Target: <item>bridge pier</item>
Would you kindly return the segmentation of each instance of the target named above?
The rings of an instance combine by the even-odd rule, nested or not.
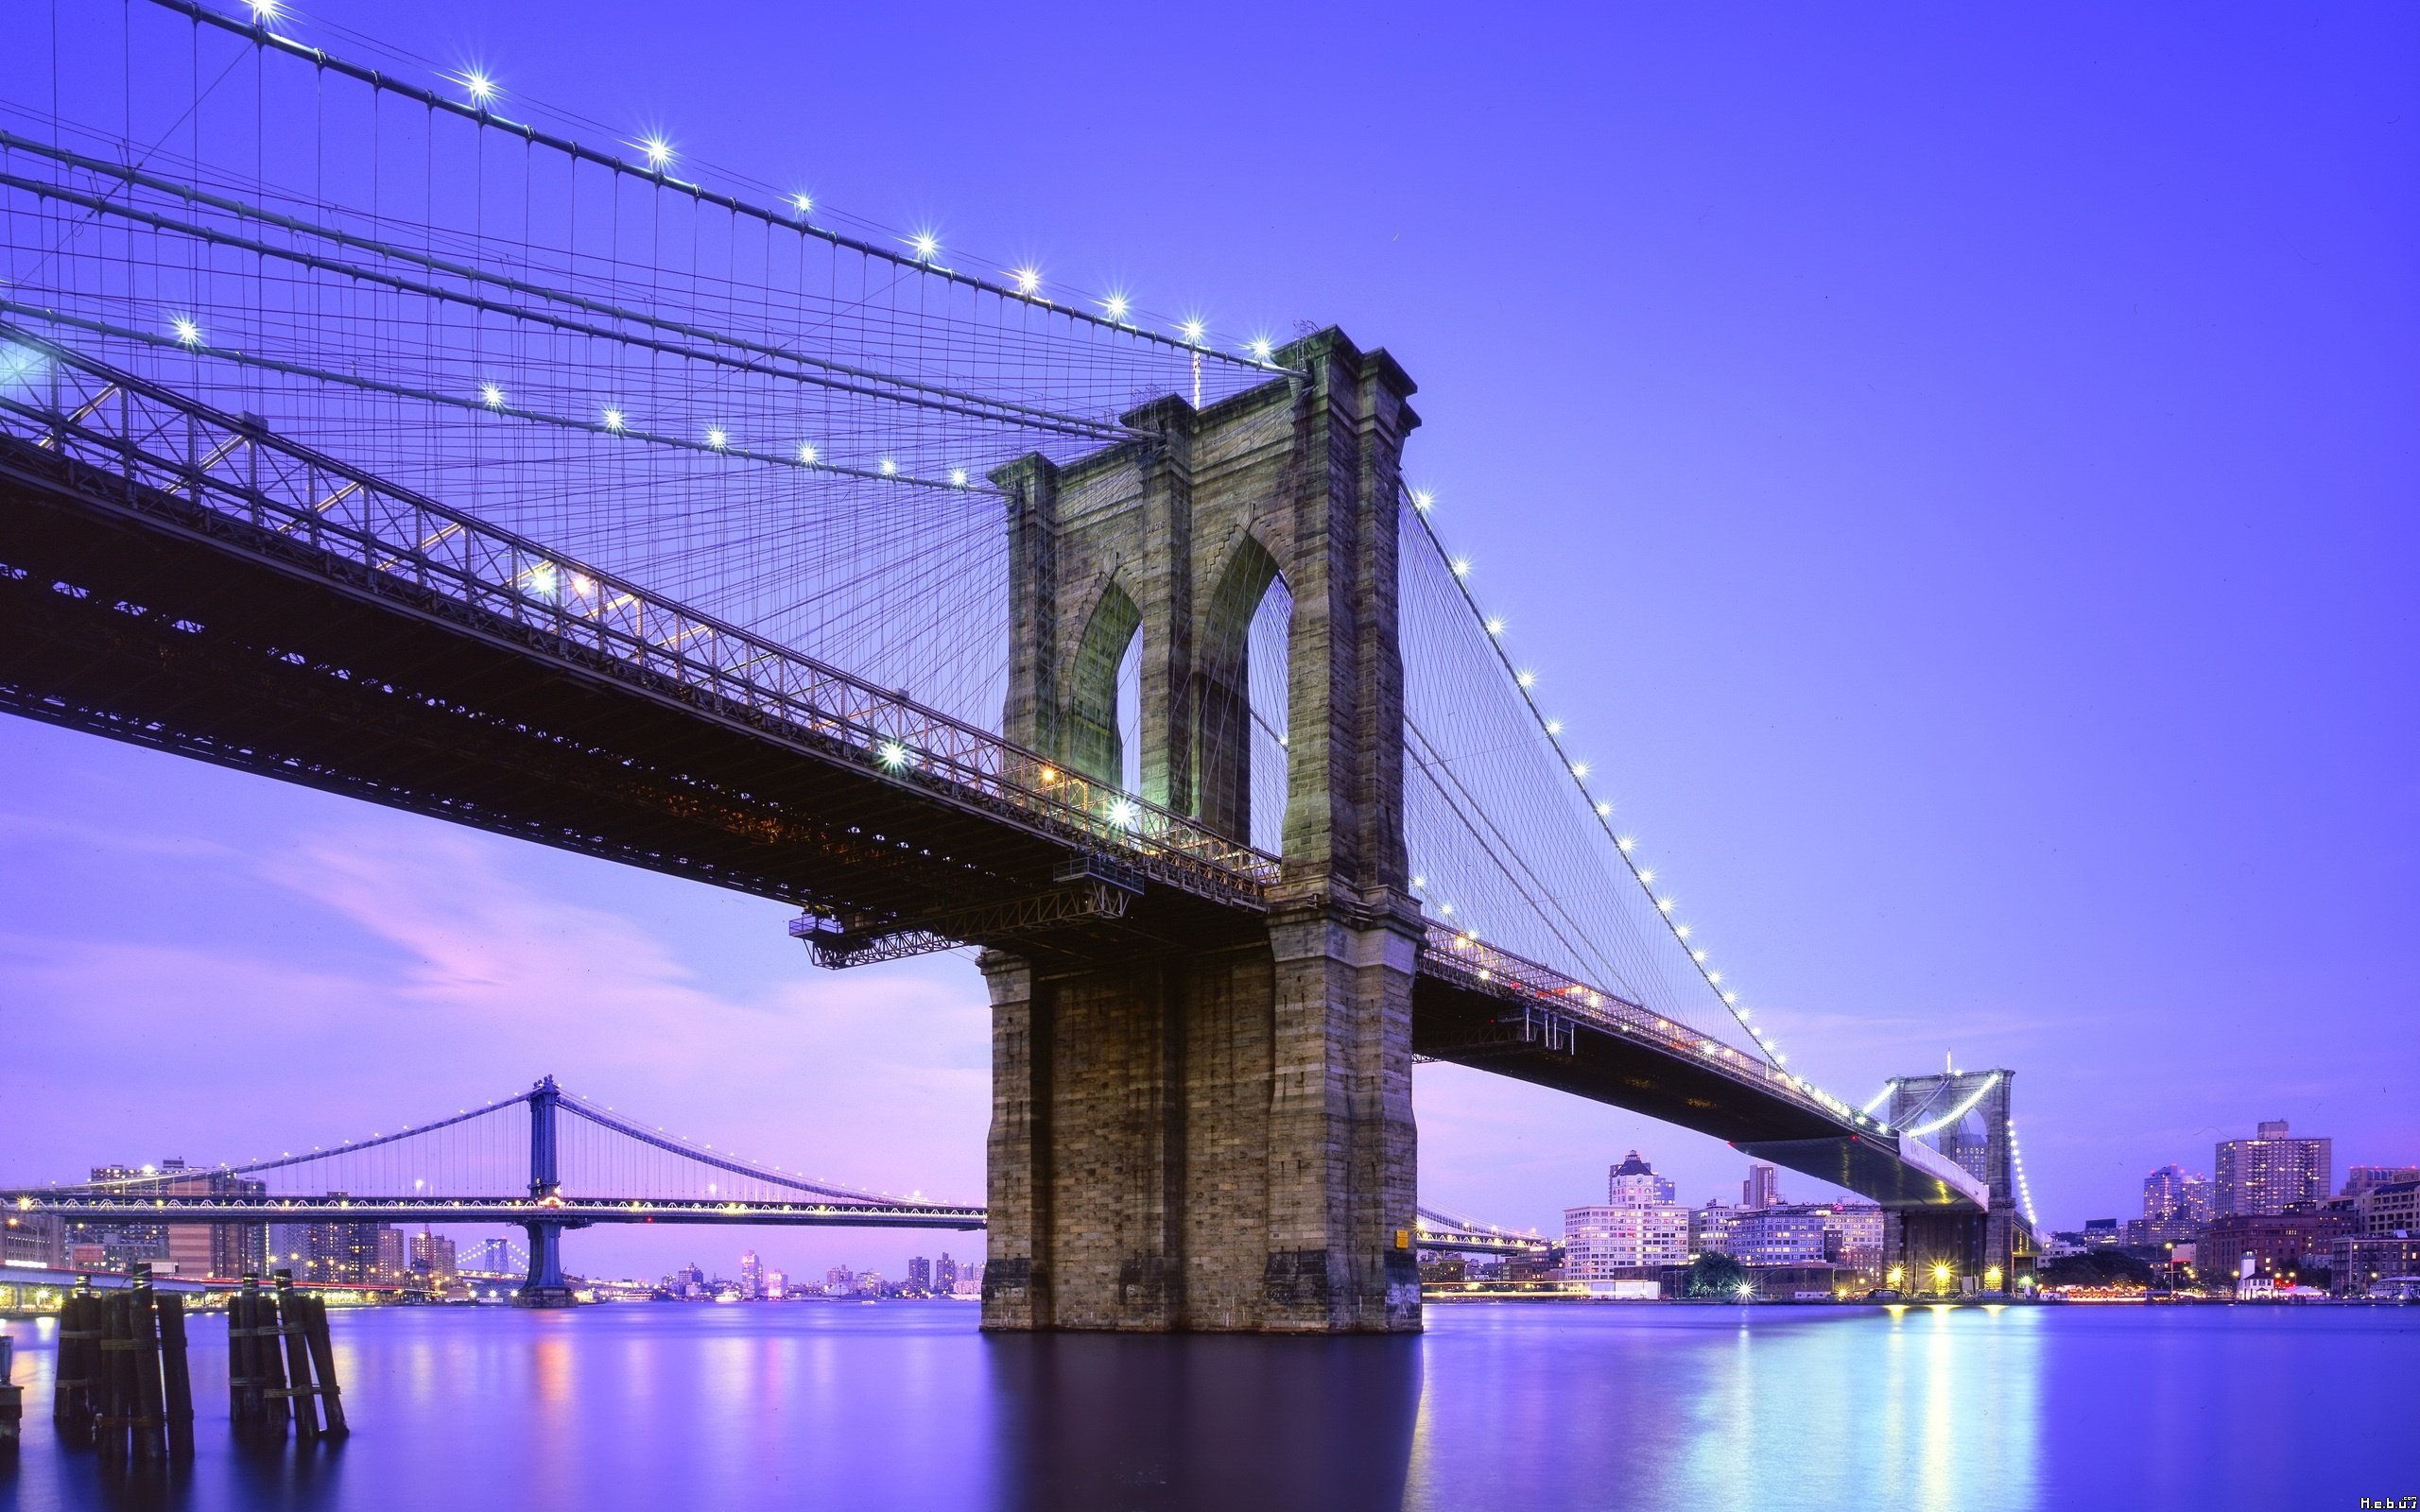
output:
[[[1164,398],[1123,418],[1150,437],[1059,466],[1034,455],[998,471],[1011,543],[1009,738],[1096,781],[1121,781],[1115,667],[1133,636],[1142,640],[1141,797],[1235,834],[1249,834],[1252,751],[1247,630],[1265,593],[1282,577],[1294,604],[1287,639],[1284,859],[1263,927],[1228,941],[1141,943],[1132,958],[1105,961],[988,950],[983,960],[994,1009],[994,1085],[983,1326],[995,1330],[1098,1329],[1341,1332],[1417,1331],[1421,1316],[1413,1249],[1416,1143],[1410,1102],[1411,992],[1422,924],[1406,885],[1396,562],[1402,439],[1415,424],[1409,379],[1383,352],[1362,352],[1332,329],[1291,344],[1276,360],[1299,372],[1201,409]]]
[[[562,1308],[574,1306],[574,1298],[562,1271],[560,1239],[564,1224],[558,1222],[533,1221],[523,1224],[527,1238],[528,1268],[524,1283],[514,1295],[514,1305],[530,1308]]]
[[[1358,919],[1307,899],[1271,925],[1268,945],[1055,974],[997,952],[985,956],[995,1026],[983,1326],[993,1330],[1109,1329],[1150,1331],[1402,1332],[1420,1326],[1412,1238],[1417,1143],[1410,1101],[1410,1000],[1415,937],[1408,919]]]

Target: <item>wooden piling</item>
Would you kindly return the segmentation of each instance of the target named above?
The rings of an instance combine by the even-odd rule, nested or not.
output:
[[[231,1428],[239,1439],[250,1436],[257,1428],[258,1400],[252,1363],[251,1319],[257,1292],[257,1278],[247,1275],[238,1291],[230,1297],[226,1311],[228,1341],[228,1390]]]
[[[132,1397],[128,1413],[131,1458],[140,1461],[164,1461],[166,1457],[160,1333],[157,1316],[157,1295],[150,1283],[147,1267],[138,1267],[128,1296],[129,1336],[130,1340]]]
[[[284,1343],[287,1379],[287,1396],[290,1403],[298,1440],[317,1439],[320,1428],[311,1377],[311,1359],[306,1335],[307,1297],[293,1288],[290,1270],[277,1272],[280,1322],[279,1333]]]
[[[264,1440],[283,1440],[289,1409],[284,1363],[277,1334],[281,1323],[276,1296],[267,1291],[255,1293],[251,1338],[256,1349],[253,1366],[255,1386],[260,1404],[257,1432]]]
[[[0,1334],[0,1454],[13,1455],[20,1439],[22,1413],[22,1388],[13,1383],[14,1339]]]
[[[342,1406],[324,1297],[312,1297],[303,1299],[307,1344],[316,1370],[320,1400],[323,1410],[328,1436],[341,1437],[350,1433]]]
[[[93,1448],[93,1411],[95,1399],[99,1335],[98,1297],[81,1284],[62,1303],[59,1336],[60,1346],[54,1380],[53,1414],[55,1429],[62,1444],[72,1449]]]
[[[186,1321],[182,1297],[165,1293],[158,1297],[159,1327],[162,1348],[161,1366],[164,1389],[164,1429],[168,1456],[179,1461],[190,1459],[194,1452],[194,1412],[187,1349]]]
[[[95,1388],[95,1440],[99,1458],[106,1463],[121,1463],[128,1459],[132,1401],[132,1345],[129,1293],[120,1290],[100,1297],[99,1378]]]

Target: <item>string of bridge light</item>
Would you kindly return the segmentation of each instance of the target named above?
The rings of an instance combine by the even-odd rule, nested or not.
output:
[[[2024,1164],[2014,1121],[2010,1120],[2004,1125],[2008,1141],[2013,1169],[2028,1224],[2039,1230],[2039,1222]]]
[[[565,429],[631,439],[651,445],[857,479],[921,488],[996,494],[996,489],[976,481],[966,468],[952,468],[943,479],[911,473],[888,456],[872,469],[831,461],[810,441],[793,451],[771,451],[735,443],[728,428],[708,425],[700,438],[689,438],[653,431],[633,423],[625,408],[608,405],[594,421],[513,404],[502,384],[482,381],[475,396],[449,395],[393,382],[267,357],[211,343],[203,328],[187,314],[172,315],[165,334],[156,335],[45,308],[0,299],[0,313],[16,313],[120,339],[161,348],[174,347],[237,366],[260,369],[465,411],[482,411]]]
[[[792,192],[781,212],[671,176],[678,153],[665,133],[654,129],[618,144],[640,154],[645,165],[495,114],[493,108],[506,96],[500,83],[484,66],[438,74],[466,95],[462,101],[396,78],[269,29],[274,24],[304,14],[284,0],[245,0],[250,21],[209,9],[194,0],[152,0],[153,4],[379,89],[601,167],[688,194],[695,199],[769,225],[791,229],[862,254],[1142,340],[1257,370],[1291,372],[1277,361],[1273,339],[1262,333],[1228,347],[1213,342],[1206,319],[1196,313],[1169,321],[1167,333],[1141,324],[1132,295],[1119,287],[1098,296],[1046,278],[1030,262],[1000,267],[998,277],[965,272],[940,263],[942,249],[938,232],[926,225],[903,235],[859,216],[843,217],[886,231],[904,251],[854,236],[813,219],[820,208],[811,193]],[[527,102],[548,115],[575,122],[582,118],[532,99]],[[1049,297],[1052,288],[1075,297],[1076,302]],[[412,57],[403,49],[380,43],[383,50]]]
[[[1509,621],[1481,608],[1470,586],[1471,558],[1447,552],[1430,516],[1436,501],[1432,490],[1408,488],[1404,492],[1423,531],[1446,563],[1456,586],[1549,746],[1644,895],[1719,1001],[1793,1087],[1845,1119],[1873,1125],[1884,1133],[1889,1129],[1840,1098],[1787,1069],[1788,1057],[1776,1040],[1754,1023],[1736,988],[1723,988],[1721,972],[1711,968],[1709,952],[1691,943],[1692,926],[1674,918],[1677,900],[1654,891],[1654,872],[1637,860],[1635,836],[1617,834],[1611,822],[1614,805],[1587,788],[1588,763],[1573,759],[1563,743],[1564,722],[1546,713],[1536,698],[1537,673],[1515,664],[1503,643]]]

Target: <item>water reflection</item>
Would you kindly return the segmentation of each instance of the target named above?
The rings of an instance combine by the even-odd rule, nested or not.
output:
[[[2010,1382],[2025,1371],[2040,1310],[1900,1310],[1813,1308],[1525,1307],[1432,1308],[1422,1418],[1452,1426],[1424,1436],[1408,1505],[1442,1509],[1466,1504],[1471,1486],[1483,1485],[1530,1505],[1659,1508],[1699,1505],[2009,1508],[2032,1506],[2038,1396]]]
[[[543,1316],[505,1310],[389,1310],[337,1316],[352,1438],[341,1445],[241,1452],[227,1437],[223,1323],[198,1318],[193,1332],[199,1455],[186,1472],[112,1469],[59,1450],[47,1420],[54,1340],[46,1327],[14,1322],[26,1429],[17,1465],[0,1468],[0,1512],[172,1508],[179,1512],[333,1512],[506,1500],[524,1512],[656,1512],[691,1508],[1179,1509],[1216,1506],[1223,1512],[1703,1507],[2014,1509],[2048,1505],[2343,1505],[2409,1479],[2409,1368],[2420,1352],[2420,1309],[1438,1306],[1421,1338],[1329,1340],[1076,1335],[985,1338],[965,1305],[620,1307]]]
[[[1421,1398],[1421,1342],[1416,1338],[1251,1339],[1070,1334],[991,1339],[987,1349],[1000,1506],[1016,1509],[1323,1507],[1344,1511],[1401,1507]]]

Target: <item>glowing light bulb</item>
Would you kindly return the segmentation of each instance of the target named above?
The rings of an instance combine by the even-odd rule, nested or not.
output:
[[[927,231],[919,231],[908,241],[919,261],[930,262],[937,256],[940,249],[937,235]]]
[[[1506,623],[1501,617],[1491,617],[1485,621],[1485,627],[1490,636],[1500,636],[1506,629]]]
[[[1466,576],[1471,570],[1472,563],[1469,558],[1457,557],[1450,564],[1453,575],[1458,577]]]
[[[1692,957],[1695,962],[1702,964],[1705,962],[1708,957],[1706,952],[1701,950],[1692,953]]]
[[[712,449],[722,450],[727,444],[727,433],[719,428],[709,428],[706,434],[707,443]]]
[[[965,469],[953,469],[950,473],[950,480],[953,486],[962,488],[968,485],[968,474]]]
[[[1022,295],[1032,296],[1038,292],[1041,283],[1041,273],[1030,265],[1014,269],[1013,276],[1018,290]]]
[[[1525,691],[1534,687],[1537,679],[1535,673],[1526,670],[1516,673],[1516,685]]]
[[[1609,817],[1613,810],[1613,805],[1608,801],[1599,801],[1595,806],[1595,811],[1599,817]]]
[[[667,166],[673,156],[673,150],[666,140],[659,135],[651,135],[643,139],[639,145],[646,156],[650,168],[659,172]]]
[[[1722,978],[1722,974],[1719,971],[1708,971],[1707,980],[1711,983],[1719,984]],[[1737,1001],[1730,995],[1726,995],[1726,1001]],[[1701,960],[1703,953],[1699,953]]]
[[[171,325],[174,335],[179,342],[189,347],[199,345],[202,339],[202,332],[197,323],[188,318],[180,316],[172,318]]]
[[[1426,876],[1415,875],[1411,880],[1411,885],[1414,889],[1426,887]]]
[[[1123,293],[1114,293],[1102,301],[1105,312],[1112,320],[1123,320],[1127,316],[1130,306],[1128,298]]]
[[[1426,512],[1432,507],[1434,500],[1433,492],[1426,490],[1420,490],[1413,492],[1411,496],[1412,502],[1416,509]]]
[[[1549,719],[1547,723],[1545,728],[1549,736],[1558,736],[1562,733],[1564,727],[1564,722],[1559,719]]]
[[[248,0],[255,24],[263,24],[280,19],[281,9],[277,0]]]
[[[887,457],[882,459],[879,464],[879,471],[883,476],[895,476],[899,471],[895,460]]]
[[[876,750],[877,761],[888,769],[896,770],[907,764],[909,754],[904,746],[894,741],[885,741]]]
[[[1685,940],[1692,933],[1691,926],[1684,924],[1675,927],[1676,936]]]
[[[1660,898],[1655,901],[1659,912],[1668,915],[1671,913],[1676,905],[1676,900],[1669,898]]]
[[[484,107],[496,92],[493,80],[481,71],[474,70],[463,76],[462,82],[473,104]]]
[[[618,433],[625,428],[625,415],[620,409],[610,407],[604,410],[602,420],[607,430]]]
[[[804,193],[796,193],[791,198],[791,202],[802,218],[811,215],[814,207],[812,197]]]
[[[1255,359],[1265,362],[1270,360],[1273,353],[1272,342],[1267,337],[1263,336],[1254,338],[1250,344],[1250,352]]]
[[[814,464],[818,459],[818,451],[811,443],[803,443],[799,449],[798,456],[801,463],[810,465]]]
[[[1642,885],[1651,885],[1655,879],[1655,872],[1651,868],[1642,868],[1637,872],[1637,876]]]
[[[1631,836],[1621,836],[1616,839],[1617,850],[1626,854],[1631,852],[1634,850],[1636,843],[1635,838]]]
[[[1577,779],[1583,780],[1588,776],[1589,766],[1585,762],[1572,764],[1571,773]]]
[[[506,392],[497,385],[491,381],[480,386],[481,402],[487,406],[493,408],[500,408],[506,404]]]
[[[1196,318],[1184,321],[1180,329],[1185,340],[1189,343],[1198,345],[1202,341],[1206,328],[1201,320]]]

